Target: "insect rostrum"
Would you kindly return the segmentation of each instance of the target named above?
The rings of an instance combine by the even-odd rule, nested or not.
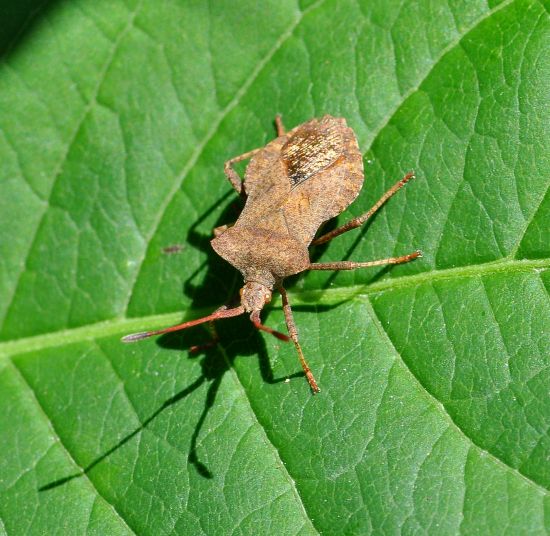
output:
[[[208,316],[163,329],[132,334],[123,338],[123,342],[131,342],[151,336],[188,328],[200,324],[247,313],[256,328],[272,334],[280,339],[293,341],[306,377],[313,392],[317,393],[320,389],[303,355],[287,294],[282,284],[286,277],[308,270],[348,270],[380,265],[404,263],[421,256],[420,250],[398,257],[362,262],[347,261],[322,263],[310,263],[309,246],[326,242],[343,233],[360,226],[379,209],[382,204],[413,177],[412,172],[406,175],[384,194],[368,212],[315,239],[315,235],[322,223],[340,214],[359,195],[364,179],[362,157],[353,130],[347,126],[345,119],[326,115],[321,119],[313,119],[286,132],[279,117],[276,118],[278,136],[264,147],[253,150],[227,161],[224,168],[227,177],[236,191],[247,201],[235,224],[215,229],[211,245],[216,252],[241,272],[245,283],[240,292],[240,305],[232,308],[223,306]],[[271,329],[261,323],[260,312],[270,300],[274,288],[281,293],[284,313],[289,336]],[[242,181],[232,165],[249,158],[251,158]]]

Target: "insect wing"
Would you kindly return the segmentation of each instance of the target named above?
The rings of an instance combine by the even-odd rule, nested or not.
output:
[[[358,195],[363,183],[363,172],[362,157],[354,134],[343,119],[326,115],[320,120],[314,119],[297,127],[285,135],[272,141],[251,159],[245,175],[245,190],[249,198],[239,218],[240,225],[276,229],[285,229],[287,234],[307,246],[322,223],[343,211]]]
[[[282,149],[282,157],[288,172],[288,177],[293,188],[299,185],[316,174],[326,169],[337,161],[342,154],[342,140],[339,132],[335,125],[328,125],[328,128],[319,128],[321,125],[310,122],[296,132],[285,144]]]
[[[286,167],[291,189],[283,208],[286,225],[292,230],[292,234],[305,245],[309,244],[322,223],[339,214],[358,196],[363,183],[363,167],[362,158],[354,133],[346,124],[345,119],[326,116],[321,120],[313,120],[299,127],[283,147],[281,155]]]

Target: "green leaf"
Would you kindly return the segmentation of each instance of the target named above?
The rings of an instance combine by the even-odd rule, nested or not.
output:
[[[550,300],[550,194],[550,4],[547,0],[443,1],[160,2],[150,0],[47,2],[4,3],[5,30],[0,39],[0,325],[0,534],[505,534],[544,534],[550,531]],[[289,128],[324,113],[345,117],[356,133],[365,156],[365,188],[339,222],[364,212],[405,172],[414,168],[417,178],[395,196],[369,224],[314,251],[315,258],[367,260],[423,250],[423,259],[389,269],[306,274],[287,283],[304,351],[323,392],[311,396],[292,346],[255,331],[245,317],[219,322],[219,347],[193,356],[186,348],[208,340],[208,330],[196,328],[177,336],[123,345],[121,335],[201,316],[229,299],[242,282],[239,275],[209,248],[212,227],[235,220],[235,196],[223,174],[223,161],[272,140],[277,112]],[[279,300],[263,316],[269,327],[286,330]]]

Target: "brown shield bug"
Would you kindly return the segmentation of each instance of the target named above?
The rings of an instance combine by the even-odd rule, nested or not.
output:
[[[224,167],[225,173],[236,192],[246,200],[245,205],[235,224],[216,228],[211,245],[216,252],[241,272],[245,283],[240,292],[240,305],[232,308],[223,306],[208,316],[163,329],[126,335],[122,340],[129,342],[247,313],[255,327],[286,341],[292,339],[302,367],[313,393],[320,391],[302,351],[287,294],[282,284],[285,278],[307,270],[345,270],[408,262],[422,255],[419,250],[402,256],[363,262],[346,261],[322,263],[311,263],[309,256],[308,246],[324,243],[366,222],[383,204],[413,177],[413,173],[408,173],[382,196],[368,212],[321,236],[314,238],[320,226],[346,209],[359,193],[364,180],[362,156],[353,130],[347,126],[345,119],[326,115],[321,119],[313,119],[286,132],[279,116],[276,120],[278,137],[265,146],[248,152],[227,161]],[[260,320],[260,311],[270,301],[274,287],[280,292],[289,337],[266,326]],[[233,164],[250,158],[243,181],[234,169]]]

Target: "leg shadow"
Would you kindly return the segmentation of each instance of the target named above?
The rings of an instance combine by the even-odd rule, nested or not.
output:
[[[201,460],[197,447],[197,442],[208,413],[213,406],[224,375],[233,365],[236,358],[242,359],[248,357],[258,356],[259,368],[262,379],[265,383],[274,384],[284,382],[289,378],[304,376],[302,372],[279,378],[275,378],[269,359],[265,341],[262,336],[252,325],[246,316],[223,320],[218,329],[220,339],[218,344],[204,351],[201,363],[201,375],[195,382],[197,387],[205,382],[209,384],[202,412],[197,422],[192,436],[188,460],[195,468],[200,475],[206,478],[213,478],[212,473]],[[184,334],[172,334],[164,336],[159,339],[159,345],[168,349],[187,351],[191,345],[206,341],[205,330],[202,334],[191,331]],[[169,400],[179,401],[184,396],[176,396]]]
[[[45,491],[53,489],[70,481],[76,478],[86,475],[102,462],[140,433],[157,417],[166,410],[186,397],[199,387],[206,381],[207,377],[204,373],[201,376],[185,388],[168,399],[136,428],[121,439],[113,446],[90,463],[80,471],[51,482],[38,488],[38,491]]]

